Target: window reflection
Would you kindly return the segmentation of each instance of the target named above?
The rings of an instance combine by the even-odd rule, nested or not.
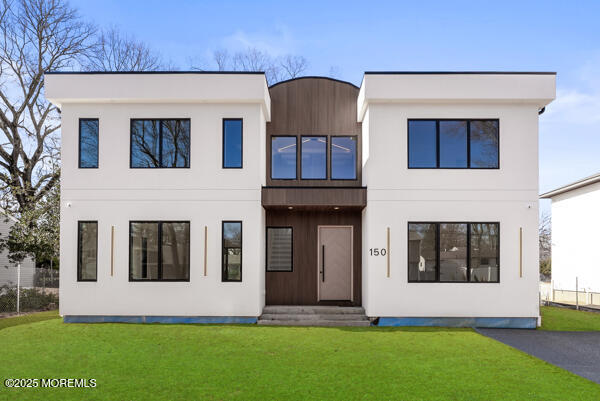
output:
[[[356,179],[356,146],[357,138],[348,136],[350,137],[331,137],[331,179],[347,179],[352,180]]]
[[[79,119],[79,168],[98,168],[98,155],[99,133],[99,119]]]
[[[436,225],[424,223],[411,223],[409,226],[409,267],[409,281],[432,281],[436,280],[436,273],[437,269],[436,262]]]
[[[242,223],[238,221],[236,222],[223,222],[222,231],[222,247],[223,245],[222,254],[222,281],[242,281]]]
[[[467,168],[467,121],[439,121],[439,137],[440,155],[439,166],[443,168]]]
[[[174,168],[189,167],[190,163],[189,157],[190,153],[190,120],[172,119],[174,120],[131,120],[131,167],[136,168]]]
[[[323,136],[319,137],[312,137],[304,136],[301,138],[302,144],[302,154],[301,158],[302,164],[302,171],[301,173],[302,179],[326,179],[327,173],[327,138]]]
[[[409,168],[434,168],[437,166],[436,135],[436,121],[431,121],[411,120],[409,123],[409,150],[408,154],[409,158]]]
[[[95,281],[97,278],[97,248],[98,226],[98,222],[78,222],[78,281],[84,281],[91,280]]]
[[[440,281],[467,281],[467,224],[449,224],[445,223],[440,225]]]
[[[498,121],[492,120],[479,120],[470,122],[470,153],[471,167],[478,168],[498,168],[499,130]]]
[[[242,168],[242,119],[225,119],[223,122],[223,168]]]
[[[296,137],[272,137],[271,142],[271,179],[296,179],[296,160],[297,150]]]
[[[484,223],[480,224],[471,224],[470,240],[471,254],[471,264],[470,281],[475,282],[497,282],[499,269],[499,228],[498,224],[492,223]]]

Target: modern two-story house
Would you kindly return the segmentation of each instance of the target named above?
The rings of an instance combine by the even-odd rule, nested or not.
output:
[[[362,307],[372,324],[535,327],[539,320],[537,232],[538,214],[538,115],[555,96],[555,73],[471,72],[366,72],[360,88],[350,83],[323,77],[303,77],[268,86],[263,73],[183,72],[144,73],[47,73],[46,96],[62,110],[62,175],[60,312],[66,322],[128,321],[137,322],[255,322],[272,305]]]

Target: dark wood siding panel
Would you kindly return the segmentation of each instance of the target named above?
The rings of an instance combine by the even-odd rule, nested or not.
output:
[[[262,187],[262,205],[265,209],[292,206],[322,207],[325,209],[330,209],[335,206],[354,208],[361,210],[366,206],[367,196],[366,188],[341,188],[337,187],[331,188],[318,188]]]
[[[357,122],[357,98],[359,89],[350,84],[325,78],[314,78],[310,77],[293,80],[270,87],[271,105],[271,122],[267,123],[267,175],[266,179],[268,187],[280,185],[291,186],[361,186],[362,149],[361,124]],[[317,181],[311,180],[305,181],[299,180],[271,180],[271,137],[278,135],[318,135],[327,136],[330,145],[332,135],[348,135],[357,136],[357,180],[328,180]],[[330,159],[328,149],[327,176],[330,177]],[[298,151],[298,167],[301,155]],[[296,177],[301,178],[299,169]],[[297,146],[300,147],[300,139]]]
[[[276,226],[284,226],[293,227],[293,272],[266,272],[266,304],[271,305],[317,305],[318,257],[318,225],[349,225],[353,226],[354,241],[353,246],[353,283],[354,305],[361,305],[361,252],[362,246],[361,231],[361,212],[286,211],[267,210],[266,215],[266,223],[267,227]]]

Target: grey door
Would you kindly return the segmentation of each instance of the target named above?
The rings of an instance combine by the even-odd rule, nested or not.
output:
[[[319,226],[319,275],[318,279],[319,285],[319,300],[334,300],[338,301],[347,300],[352,300],[352,244],[353,240],[352,235],[354,229],[350,226]]]

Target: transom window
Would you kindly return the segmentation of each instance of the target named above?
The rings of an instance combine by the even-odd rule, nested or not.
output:
[[[131,119],[131,147],[130,164],[131,168],[190,168],[190,119]]]
[[[459,223],[447,222],[441,223],[419,222],[410,222],[408,226],[408,282],[499,282],[499,223]]]
[[[408,168],[445,168],[452,169],[456,168],[495,169],[499,168],[499,120],[424,120],[417,119],[408,121]]]

